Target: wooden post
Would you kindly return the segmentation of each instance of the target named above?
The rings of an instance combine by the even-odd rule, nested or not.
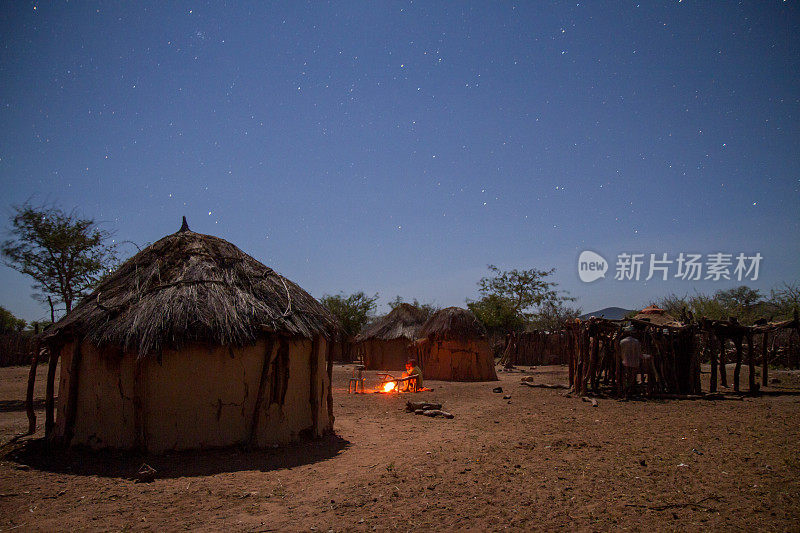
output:
[[[267,338],[259,384],[250,426],[250,430],[247,445],[254,446],[257,442],[258,423],[260,418],[261,410],[265,394],[265,390],[269,379],[270,368],[275,357],[273,356],[274,340],[272,334]]]
[[[46,389],[45,410],[45,437],[47,441],[52,441],[54,437],[55,422],[54,403],[55,385],[56,369],[60,353],[61,346],[56,347],[54,344],[48,344],[48,350],[50,354],[49,359]]]
[[[766,387],[768,384],[768,364],[769,360],[768,355],[768,332],[764,331],[762,338],[762,386]]]
[[[309,362],[309,377],[310,381],[309,394],[309,401],[311,410],[312,424],[312,437],[318,436],[318,426],[320,402],[318,395],[320,390],[318,386],[319,348],[319,337],[318,335],[313,338],[311,345],[311,354]]]
[[[700,394],[702,390],[701,377],[701,362],[700,355],[697,350],[697,338],[695,335],[694,327],[692,327],[693,331],[689,333],[689,336],[687,340],[693,355],[694,362],[693,383],[693,394]]]
[[[333,367],[332,346],[331,342],[327,342],[327,369],[328,381],[327,400],[328,418],[330,427],[332,431],[334,419],[335,420],[333,408],[333,398],[332,373]]]
[[[580,393],[580,383],[583,372],[582,354],[583,346],[583,325],[581,325],[575,333],[575,354],[574,385],[573,390]]]
[[[736,363],[734,373],[734,392],[740,392],[740,375],[742,360],[742,335],[737,333],[737,336],[733,338],[734,343],[736,352]]]
[[[80,370],[82,358],[82,339],[76,339],[74,343],[74,348],[70,365],[68,388],[68,392],[65,416],[64,445],[68,446],[74,436],[78,405],[79,383]]]
[[[711,362],[710,385],[710,392],[717,392],[717,352],[712,345],[710,350]],[[713,338],[717,338],[723,346],[720,350],[724,350],[724,342],[722,338],[709,335],[708,339],[710,343]]]
[[[582,354],[581,361],[582,369],[580,387],[580,394],[585,395],[587,391],[587,387],[590,374],[590,335],[589,328],[586,328],[583,333],[582,342]]]
[[[724,387],[728,387],[727,375],[726,362],[726,339],[724,336],[719,338],[721,344],[719,365],[720,377],[720,384]]]
[[[598,384],[598,370],[597,365],[598,361],[599,341],[598,337],[599,333],[599,328],[595,328],[594,334],[591,338],[591,342],[589,366],[588,377],[590,381],[592,389],[596,392]]]
[[[29,423],[28,430],[28,435],[35,433],[36,425],[36,417],[33,404],[34,388],[41,344],[37,339],[34,348],[34,352],[32,356],[28,379],[26,395],[26,410]]]
[[[615,367],[615,391],[617,397],[621,397],[624,391],[623,375],[620,345],[621,335],[616,333],[613,346]]]
[[[749,391],[752,393],[756,392],[755,368],[754,355],[753,338],[753,334],[749,329],[747,334],[748,352],[748,369],[749,373],[748,380]]]
[[[574,383],[575,367],[575,350],[573,349],[574,345],[574,332],[570,331],[567,338],[568,339],[569,361],[569,366],[568,370],[569,374],[569,382],[570,386],[574,388],[575,382]]]

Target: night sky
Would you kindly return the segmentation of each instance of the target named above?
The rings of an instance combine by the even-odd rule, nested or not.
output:
[[[52,202],[95,218],[120,241],[131,240],[143,246],[177,230],[185,214],[193,231],[221,236],[316,295],[360,290],[381,295],[381,312],[394,296],[459,306],[478,295],[476,283],[491,262],[502,268],[557,268],[555,278],[587,312],[604,306],[640,307],[661,296],[730,288],[744,282],[671,280],[614,281],[614,264],[619,253],[762,254],[758,280],[745,282],[764,291],[800,277],[800,13],[796,1],[674,2],[404,2],[264,3],[130,2],[4,3],[0,13],[0,214],[5,229],[14,204]],[[49,312],[31,298],[30,280],[4,266],[0,268],[0,304],[25,319],[45,318]],[[587,284],[578,279],[577,258],[582,250],[594,250],[611,263],[606,278]],[[137,251],[123,243],[124,256]]]

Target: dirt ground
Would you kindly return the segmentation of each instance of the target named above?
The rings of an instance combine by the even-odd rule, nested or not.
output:
[[[37,439],[4,447],[0,470],[0,530],[149,530],[270,531],[277,530],[336,531],[481,529],[486,530],[735,530],[800,531],[800,374],[776,370],[770,374],[781,381],[768,389],[782,394],[735,400],[622,401],[600,398],[596,407],[560,391],[521,386],[521,377],[533,376],[536,383],[567,383],[565,367],[540,367],[513,373],[499,372],[500,383],[453,383],[425,381],[434,390],[410,395],[346,394],[349,365],[334,366],[336,436],[283,449],[250,452],[234,449],[146,457],[118,452],[45,452]],[[22,402],[27,376],[26,368],[4,368],[0,370],[0,443],[4,443],[28,426]],[[403,410],[407,399],[440,401],[456,417],[451,420],[413,415]],[[144,461],[159,472],[152,483],[135,483],[130,479]],[[42,398],[46,367],[39,370],[37,397]],[[377,385],[375,373],[369,372],[368,385]],[[491,392],[500,385],[504,393]]]

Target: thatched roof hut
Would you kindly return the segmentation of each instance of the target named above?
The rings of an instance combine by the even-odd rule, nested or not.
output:
[[[633,320],[645,322],[661,327],[680,327],[684,325],[677,319],[662,309],[654,305],[651,305],[642,310],[632,318]]]
[[[419,334],[422,339],[416,343],[417,358],[423,366],[424,378],[455,381],[484,381],[497,380],[494,364],[494,359],[489,346],[485,329],[472,312],[462,308],[450,307],[439,311],[430,317],[422,327]]]
[[[413,305],[406,303],[401,303],[386,315],[368,326],[356,337],[357,349],[361,354],[365,365],[367,369],[382,370],[402,370],[410,356],[409,345],[418,338],[418,333],[427,318],[427,312]]]
[[[402,338],[409,340],[415,340],[418,338],[417,333],[428,317],[427,313],[423,310],[411,304],[405,303],[400,303],[390,312],[381,318],[366,326],[356,339],[357,342],[374,339],[387,341]]]
[[[138,358],[156,355],[165,347],[177,349],[190,342],[211,342],[222,345],[242,346],[253,343],[260,334],[267,332],[310,339],[320,334],[327,335],[335,325],[335,319],[324,306],[293,282],[281,276],[224,239],[193,232],[187,229],[167,236],[141,251],[123,264],[70,312],[47,332],[48,338],[86,337],[98,346],[112,345],[137,352]]]
[[[430,337],[442,340],[471,340],[486,337],[487,333],[483,325],[471,311],[457,307],[450,307],[438,311],[427,320],[420,331],[420,337]]]
[[[45,338],[55,358],[62,357],[57,424],[48,416],[48,436],[97,447],[142,448],[153,451],[246,443],[260,445],[292,441],[302,433],[317,436],[333,428],[327,341],[336,326],[334,317],[307,292],[223,239],[190,231],[185,223],[181,230],[154,243],[124,263],[49,331]]]

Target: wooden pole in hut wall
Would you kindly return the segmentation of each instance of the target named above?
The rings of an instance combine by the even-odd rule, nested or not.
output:
[[[82,340],[78,338],[75,342],[70,366],[68,392],[65,417],[64,445],[69,445],[74,435],[77,414],[79,387],[79,381],[82,356]]]
[[[258,424],[265,395],[266,388],[269,381],[269,373],[277,353],[274,349],[274,339],[272,335],[269,335],[266,340],[266,344],[257,394],[252,415],[247,445],[253,446],[257,443]]]
[[[764,331],[762,338],[762,386],[766,387],[768,384],[768,360],[769,362],[768,353],[768,332]]]
[[[319,391],[318,382],[319,352],[319,336],[315,336],[312,341],[310,358],[309,359],[309,377],[310,381],[309,394],[309,403],[311,411],[312,423],[312,436],[315,437],[318,435],[318,427],[320,400],[318,397]]]
[[[327,401],[328,422],[332,431],[334,420],[335,420],[333,406],[333,383],[332,379],[333,361],[333,353],[332,349],[333,347],[331,342],[326,342],[327,346],[327,367],[326,369],[328,378]]]
[[[144,385],[144,370],[145,360],[137,355],[134,362],[133,393],[134,427],[134,445],[135,449],[142,451],[146,450],[145,419],[145,413],[144,400],[145,396]]]

